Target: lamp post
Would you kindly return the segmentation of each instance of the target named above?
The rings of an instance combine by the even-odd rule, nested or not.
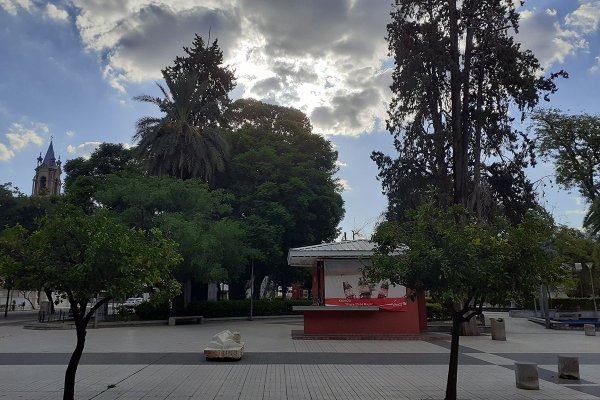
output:
[[[254,279],[254,262],[252,259],[251,264],[251,277],[250,298],[250,313],[249,320],[252,321],[253,319],[253,299]]]
[[[590,262],[586,263],[587,268],[588,267],[590,275],[590,279],[592,292],[592,296],[594,307],[594,315],[596,318],[597,314],[597,308],[595,292],[593,278],[592,270],[593,264],[592,262]]]

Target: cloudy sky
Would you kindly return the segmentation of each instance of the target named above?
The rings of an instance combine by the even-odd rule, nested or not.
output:
[[[338,175],[345,188],[346,214],[342,227],[350,236],[353,229],[368,234],[384,209],[385,202],[376,179],[377,170],[369,157],[372,150],[392,152],[390,135],[384,131],[386,106],[391,97],[390,90],[392,61],[387,56],[386,30],[391,0],[68,0],[49,2],[30,0],[0,0],[0,182],[12,182],[29,195],[37,154],[45,151],[52,136],[57,154],[64,160],[89,153],[102,141],[130,143],[136,119],[157,111],[131,100],[137,94],[156,94],[154,82],[160,78],[160,70],[183,52],[180,47],[190,44],[195,33],[218,39],[227,63],[236,71],[237,83],[232,98],[251,97],[272,103],[299,108],[310,116],[315,131],[328,137],[339,151],[340,169]],[[571,79],[559,81],[559,90],[549,105],[574,112],[600,113],[598,98],[600,91],[600,0],[529,0],[523,8],[519,42],[533,50],[548,71],[566,69]],[[540,187],[545,205],[561,223],[580,228],[585,205],[578,196],[548,185]],[[529,174],[535,180],[553,174],[551,165],[541,164]]]

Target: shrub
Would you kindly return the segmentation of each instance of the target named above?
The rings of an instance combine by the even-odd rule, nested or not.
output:
[[[431,321],[438,320],[449,320],[451,319],[445,307],[438,303],[426,302],[427,320]]]
[[[150,299],[149,301],[141,303],[135,307],[135,314],[142,320],[159,320],[168,319],[169,315],[169,304],[168,300],[162,299]]]
[[[549,307],[555,309],[566,311],[594,310],[593,298],[570,298],[553,298],[549,299]],[[596,303],[600,305],[600,298],[596,298]]]

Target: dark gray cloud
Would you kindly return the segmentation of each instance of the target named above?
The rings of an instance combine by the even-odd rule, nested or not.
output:
[[[128,81],[138,82],[160,78],[160,70],[171,63],[175,56],[183,53],[182,47],[191,45],[195,32],[207,39],[209,32],[212,38],[217,38],[222,49],[234,48],[238,39],[241,35],[241,19],[234,9],[210,9],[199,5],[181,10],[174,10],[167,4],[151,3],[122,14],[121,9],[108,8],[91,15],[83,14],[86,18],[77,18],[84,39],[90,39],[88,46],[106,53],[108,64],[105,72],[115,87],[123,89],[122,84]],[[107,26],[88,20],[94,16],[100,21],[104,20]],[[104,19],[98,17],[97,13],[103,13]]]
[[[252,92],[260,96],[266,96],[270,93],[274,91],[280,91],[283,87],[283,80],[279,77],[272,77],[257,81],[252,88]]]

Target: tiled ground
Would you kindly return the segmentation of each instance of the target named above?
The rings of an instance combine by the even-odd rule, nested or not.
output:
[[[447,370],[448,344],[442,341],[295,341],[290,339],[290,330],[299,328],[300,320],[226,322],[170,327],[118,328],[89,330],[83,361],[78,371],[77,399],[336,399],[443,399]],[[494,342],[487,336],[461,338],[461,363],[459,367],[459,397],[465,399],[600,399],[600,337],[585,337],[581,331],[548,331],[527,321],[507,318],[507,342]],[[0,331],[0,399],[60,399],[66,360],[74,345],[74,331],[29,331],[17,326],[3,325]],[[240,363],[208,363],[201,357],[201,350],[214,333],[222,329],[239,330],[246,345],[247,355]],[[513,363],[520,359],[537,362],[540,369],[541,391],[530,391],[515,389]],[[579,382],[556,380],[556,354],[579,354],[583,379]]]

